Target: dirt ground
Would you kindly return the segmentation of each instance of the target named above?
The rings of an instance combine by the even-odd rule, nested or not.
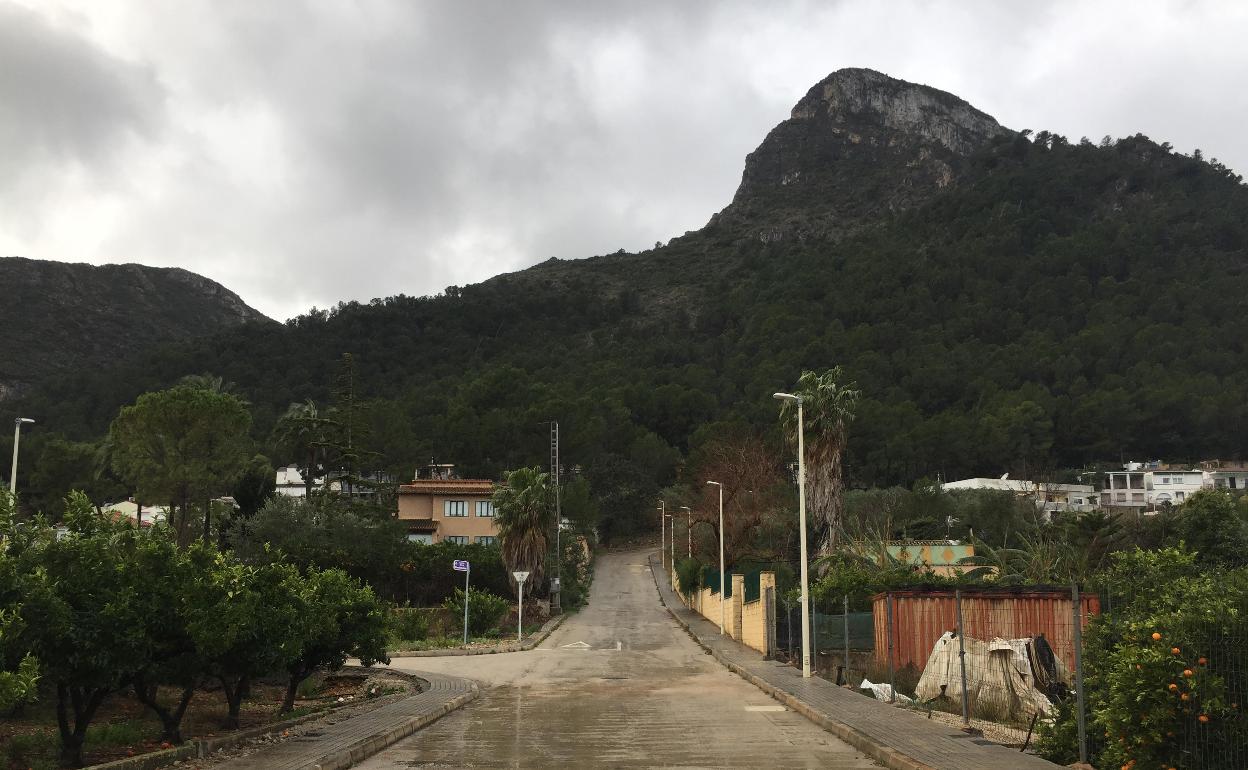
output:
[[[160,720],[128,692],[113,693],[100,709],[89,730],[85,753],[86,764],[96,764],[167,748],[160,741]],[[253,683],[251,698],[244,700],[240,717],[241,729],[247,729],[338,705],[340,697],[343,705],[365,700],[363,685],[367,675],[362,672],[344,672],[305,683],[303,690],[309,697],[296,699],[296,710],[291,714],[279,714],[286,684],[275,679]],[[0,721],[0,767],[10,770],[49,770],[56,767],[59,742],[55,711],[55,691],[41,692],[40,701],[26,707],[23,712]],[[228,712],[225,698],[219,687],[210,686],[196,692],[182,723],[183,738],[188,739],[226,735],[229,731],[221,729]],[[163,702],[173,702],[178,695],[173,689],[162,689],[160,695]]]

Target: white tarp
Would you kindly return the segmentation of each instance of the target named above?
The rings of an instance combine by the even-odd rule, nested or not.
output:
[[[892,701],[893,689],[888,683],[873,683],[864,677],[860,685],[860,689],[870,691],[878,701],[888,702]],[[898,692],[895,697],[897,702],[903,704],[912,702],[912,698]]]
[[[1050,714],[1054,708],[1047,697],[1036,688],[1031,663],[1033,655],[1032,639],[995,639],[988,642],[967,637],[964,641],[967,691],[972,708],[982,714],[1026,720],[1036,713],[1043,715]],[[957,637],[951,632],[947,632],[935,643],[916,689],[916,697],[920,702],[942,697],[959,703],[962,695],[962,675]]]

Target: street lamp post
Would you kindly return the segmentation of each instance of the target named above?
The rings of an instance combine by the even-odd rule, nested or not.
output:
[[[675,567],[674,566],[674,537],[675,539],[674,524],[675,514],[665,514],[671,520],[669,548],[669,562],[671,575],[674,576]]]
[[[666,525],[665,502],[661,499],[659,502],[659,507],[661,527],[661,536],[660,553],[661,565],[663,561],[663,547],[666,543]]]
[[[708,481],[706,485],[713,485],[718,488],[719,504],[719,545],[720,603],[721,607],[720,620],[720,631],[722,637],[725,627],[725,595],[726,591],[725,580],[724,549],[723,491],[723,487],[720,482]]]
[[[808,679],[811,675],[810,627],[810,619],[806,522],[803,400],[801,396],[778,392],[772,396],[781,401],[795,402],[797,406],[798,440],[799,531],[800,547],[801,612],[802,622],[802,663],[803,677]]]
[[[692,540],[691,535],[691,509],[687,506],[681,506],[682,510],[686,511],[687,517],[687,558],[691,558],[692,554],[691,545]]]
[[[10,494],[16,503],[17,488],[16,484],[19,450],[21,428],[23,424],[33,424],[35,421],[29,418],[19,417],[15,419],[15,429],[9,489]]]

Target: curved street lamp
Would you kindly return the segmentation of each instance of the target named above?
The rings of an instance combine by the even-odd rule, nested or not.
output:
[[[9,489],[11,495],[16,505],[17,488],[16,484],[20,438],[21,428],[23,424],[33,424],[35,421],[29,418],[19,417],[15,419],[15,429]]]
[[[691,510],[687,505],[679,507],[687,513],[687,558],[691,558],[692,554],[691,547]]]
[[[723,486],[720,482],[712,481],[707,481],[707,485],[713,485],[718,488],[719,502],[719,573],[720,603],[721,607],[720,627],[721,637],[724,633],[725,623],[725,610],[724,601],[726,589],[725,584],[724,545],[723,495]]]
[[[800,563],[803,677],[808,679],[811,675],[810,626],[806,513],[805,494],[804,430],[803,415],[803,400],[801,396],[780,392],[772,394],[774,398],[783,401],[797,403],[798,439],[798,468]]]
[[[660,499],[658,509],[660,514],[661,530],[660,557],[662,565],[663,559],[664,544],[666,546],[666,523],[665,502],[664,500]]]

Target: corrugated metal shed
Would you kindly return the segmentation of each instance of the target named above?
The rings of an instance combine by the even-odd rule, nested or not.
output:
[[[967,637],[988,640],[998,636],[1005,639],[1044,636],[1056,655],[1066,662],[1067,668],[1074,669],[1072,599],[1070,590],[1056,587],[1028,587],[1024,588],[962,588],[962,608],[964,631]],[[922,671],[936,642],[944,632],[956,630],[956,612],[955,591],[948,589],[917,588],[878,594],[873,597],[876,660],[882,665],[888,664],[887,612],[886,597],[892,596],[894,664],[898,669],[910,664]],[[1100,603],[1097,595],[1083,594],[1080,598],[1084,626],[1091,614],[1100,614]]]

